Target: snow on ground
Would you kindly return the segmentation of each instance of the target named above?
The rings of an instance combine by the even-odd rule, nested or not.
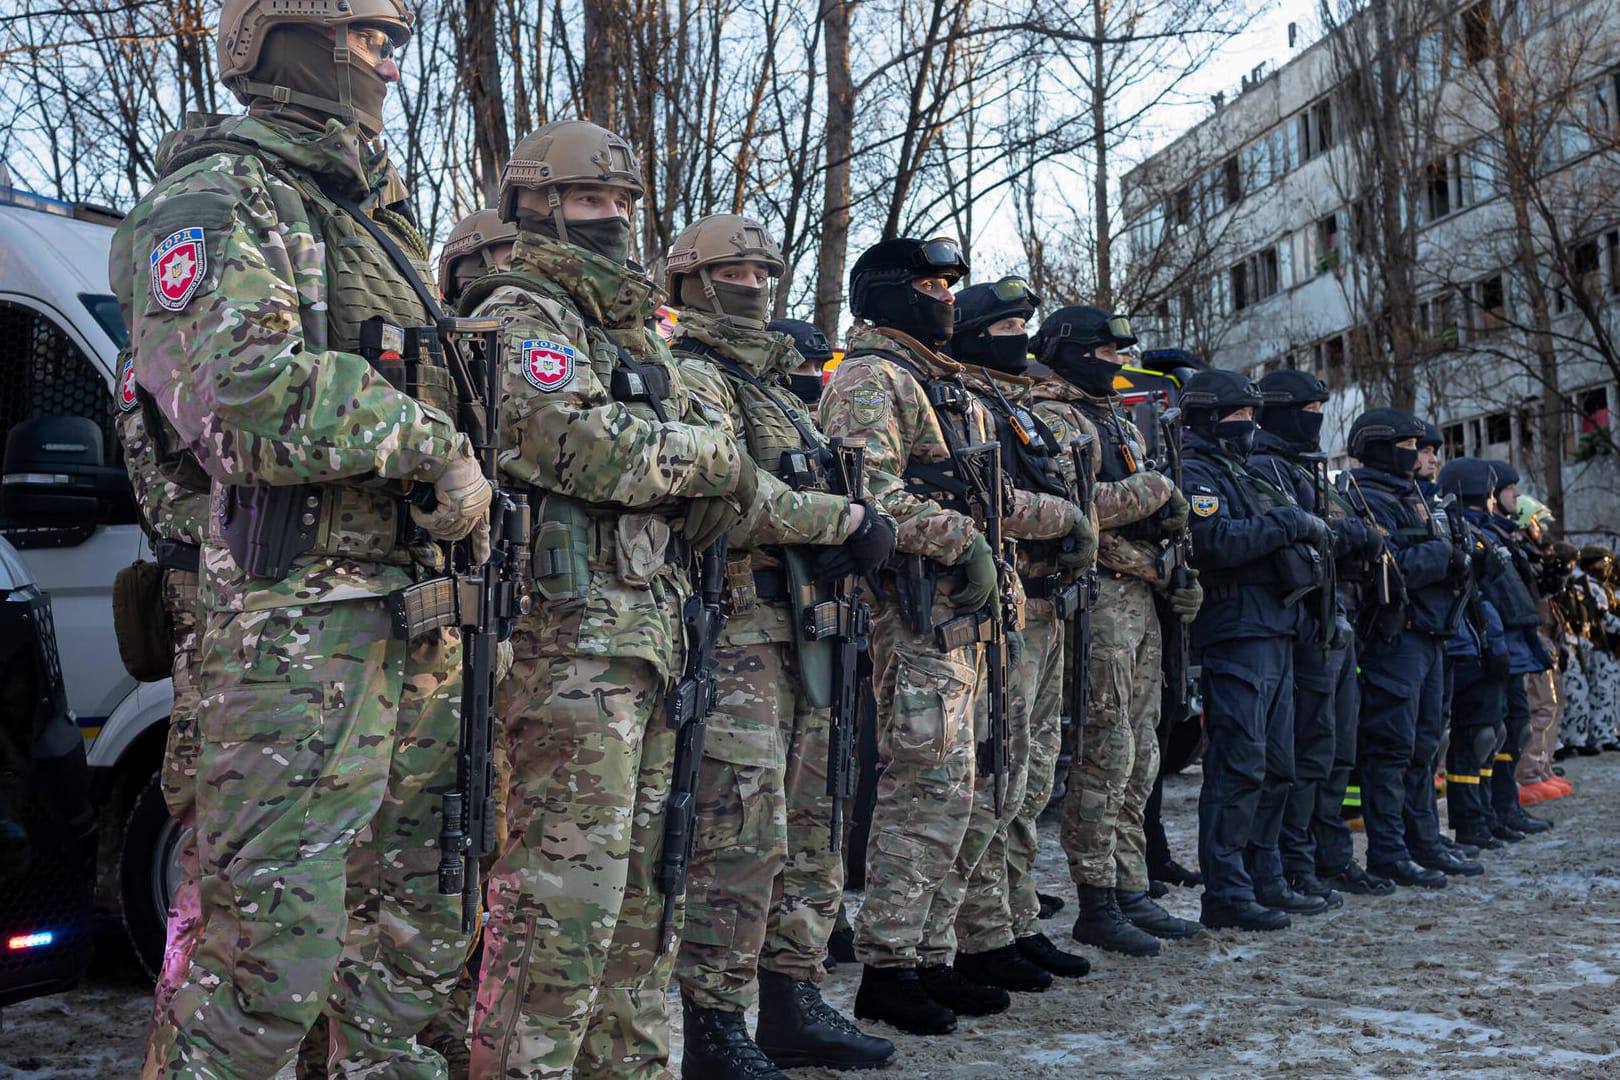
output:
[[[1345,907],[1273,935],[1220,931],[1168,945],[1159,959],[1133,960],[1084,950],[1095,963],[1092,975],[1039,995],[1015,995],[1013,1007],[1001,1016],[962,1020],[954,1036],[920,1039],[875,1026],[901,1050],[888,1075],[946,1080],[991,1077],[1287,1078],[1468,1076],[1473,1080],[1620,1077],[1620,758],[1613,754],[1565,762],[1575,795],[1534,808],[1559,824],[1552,832],[1486,856],[1487,874],[1477,879],[1453,879],[1444,891],[1403,890],[1391,898],[1349,897]],[[104,971],[78,990],[7,1009],[0,1032],[0,1076],[57,1080],[120,1080],[137,1075],[148,995],[127,970]],[[1173,847],[1185,862],[1192,862],[1198,776],[1195,770],[1167,781],[1165,811]],[[1075,905],[1053,824],[1043,835],[1043,889],[1067,897],[1069,906],[1046,925],[1053,939],[1065,945]],[[849,1012],[859,977],[858,967],[844,965],[829,974],[824,989],[829,1000]],[[1197,891],[1175,889],[1165,903],[1179,916],[1197,918]],[[798,1075],[828,1080],[839,1074],[807,1069]],[[678,999],[671,1000],[679,1043]]]

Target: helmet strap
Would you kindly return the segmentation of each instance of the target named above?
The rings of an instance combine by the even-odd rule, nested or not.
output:
[[[552,185],[546,188],[547,199],[553,222],[560,241],[566,243],[570,242],[568,236],[566,222],[562,210],[562,200],[556,186]]]

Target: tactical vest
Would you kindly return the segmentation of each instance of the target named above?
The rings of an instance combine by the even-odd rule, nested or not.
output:
[[[1128,432],[1113,404],[1099,405],[1089,400],[1083,400],[1079,403],[1082,410],[1093,422],[1099,434],[1099,482],[1112,483],[1121,481],[1142,471],[1147,449]],[[1110,530],[1123,539],[1135,542],[1155,543],[1164,537],[1164,531],[1152,516]]]
[[[322,239],[324,260],[327,349],[362,355],[362,325],[375,318],[402,328],[435,326],[437,312],[427,308],[394,260],[349,213],[340,208],[322,188],[318,177],[303,172],[248,143],[223,138],[195,144],[169,162],[168,174],[200,159],[219,154],[255,157],[282,185],[266,185],[280,221],[294,221],[307,217],[311,234]],[[374,479],[299,486],[296,494],[231,484],[222,495],[215,519],[224,537],[241,524],[238,515],[295,514],[300,555],[337,556],[404,566],[416,562],[411,549],[416,542],[403,498],[409,491],[406,482]],[[394,362],[375,355],[365,357],[394,388],[455,418],[458,414],[458,396],[441,354],[425,347]],[[402,248],[422,254],[424,246],[399,214],[379,213],[376,219]],[[412,262],[411,271],[430,284],[425,262]]]
[[[1213,588],[1247,585],[1276,586],[1284,596],[1325,583],[1325,570],[1319,553],[1308,545],[1296,543],[1279,550],[1270,556],[1232,567],[1213,568],[1202,570],[1201,583]],[[1241,463],[1220,454],[1209,455],[1239,481],[1230,486],[1237,495],[1233,500],[1244,517],[1261,517],[1276,507],[1294,505],[1283,490],[1270,483]]]
[[[978,399],[967,387],[960,375],[932,376],[925,374],[915,362],[895,351],[877,348],[865,348],[847,354],[845,360],[873,354],[894,363],[910,374],[923,388],[948,447],[953,453],[975,442],[975,435],[969,425],[968,417]],[[921,462],[909,457],[900,477],[908,493],[935,501],[943,507],[978,519],[968,499],[968,484],[958,475],[954,460],[939,462]]]

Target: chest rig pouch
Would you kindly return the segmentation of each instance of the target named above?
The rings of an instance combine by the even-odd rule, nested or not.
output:
[[[1312,590],[1326,584],[1326,570],[1319,551],[1312,545],[1296,543],[1280,549],[1269,557],[1226,570],[1212,571],[1215,585],[1265,584],[1276,590],[1285,606],[1291,606]],[[1285,492],[1239,462],[1220,455],[1214,457],[1239,481],[1231,486],[1246,517],[1261,517],[1277,506],[1294,505]]]
[[[400,248],[400,241],[424,254],[419,236],[389,236],[351,201],[322,188],[318,178],[300,173],[246,143],[224,139],[195,145],[171,163],[171,171],[216,152],[255,157],[280,183],[266,186],[281,221],[305,220],[323,245],[325,286],[325,341],[305,327],[310,347],[363,355],[392,386],[455,417],[459,403],[433,329],[438,312],[418,266]],[[402,482],[364,479],[337,484],[307,484],[280,486],[229,485],[214,509],[219,532],[239,567],[250,575],[278,580],[286,576],[294,559],[303,554],[328,555],[407,566],[413,562],[403,499],[409,489]],[[379,347],[382,341],[384,324],[398,329],[396,356],[384,359]],[[389,227],[401,229],[399,215],[383,215]],[[407,341],[406,328],[416,328]]]
[[[1121,481],[1142,471],[1147,464],[1145,447],[1129,430],[1111,403],[1105,407],[1086,400],[1080,407],[1093,421],[1099,433],[1099,481],[1112,483]],[[1154,516],[1119,527],[1115,532],[1123,539],[1134,542],[1156,543],[1166,535]]]

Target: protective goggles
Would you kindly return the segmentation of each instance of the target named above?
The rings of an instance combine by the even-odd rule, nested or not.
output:
[[[957,242],[946,238],[937,238],[925,242],[918,251],[916,259],[920,269],[955,272],[959,275],[966,272],[967,265]]]
[[[366,25],[349,25],[347,29],[348,42],[351,48],[362,55],[365,60],[373,65],[387,61],[396,59],[403,42],[396,42],[394,36],[387,30],[376,26]]]
[[[1114,315],[1109,318],[1108,327],[1110,334],[1114,337],[1117,346],[1131,346],[1136,344],[1139,340],[1132,332],[1130,320],[1127,316]]]
[[[1016,277],[1004,277],[990,286],[994,295],[998,300],[1008,303],[1022,301],[1033,307],[1038,307],[1042,302],[1040,295],[1030,288],[1024,279]]]

